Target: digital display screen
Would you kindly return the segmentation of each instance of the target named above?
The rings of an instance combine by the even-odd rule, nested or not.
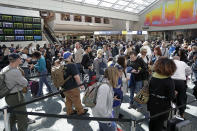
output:
[[[0,41],[6,42],[9,41],[31,41],[38,40],[36,41],[42,40],[42,35],[41,22],[41,18],[37,17],[23,16],[14,15],[0,14]]]

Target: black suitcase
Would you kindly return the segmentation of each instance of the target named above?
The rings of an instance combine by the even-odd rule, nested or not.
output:
[[[39,88],[39,82],[37,81],[30,81],[29,84],[32,96],[35,97],[37,95]]]
[[[192,131],[192,124],[190,120],[186,120],[182,121],[177,124],[176,125],[175,131]]]
[[[175,117],[167,121],[167,131],[175,131],[176,127],[177,124],[183,121],[184,121],[184,120],[180,118]]]

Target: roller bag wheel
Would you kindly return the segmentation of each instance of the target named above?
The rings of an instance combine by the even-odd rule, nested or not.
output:
[[[30,81],[29,84],[32,96],[35,97],[37,95],[39,88],[39,82],[37,81]]]

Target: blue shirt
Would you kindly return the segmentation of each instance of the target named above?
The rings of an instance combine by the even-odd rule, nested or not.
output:
[[[39,72],[43,72],[47,70],[46,67],[46,62],[44,57],[42,55],[41,57],[38,61],[36,65],[34,66],[38,71]]]

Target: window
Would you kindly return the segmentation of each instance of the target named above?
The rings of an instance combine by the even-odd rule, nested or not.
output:
[[[85,22],[93,23],[92,22],[92,17],[88,16],[85,16]]]
[[[61,14],[61,20],[66,21],[70,21],[70,14]]]
[[[104,24],[110,24],[109,18],[104,18]]]
[[[95,17],[95,23],[101,23],[101,18],[97,17]]]
[[[80,15],[74,15],[74,21],[76,21],[81,22],[82,20]]]
[[[2,27],[2,22],[0,22],[0,27]]]

